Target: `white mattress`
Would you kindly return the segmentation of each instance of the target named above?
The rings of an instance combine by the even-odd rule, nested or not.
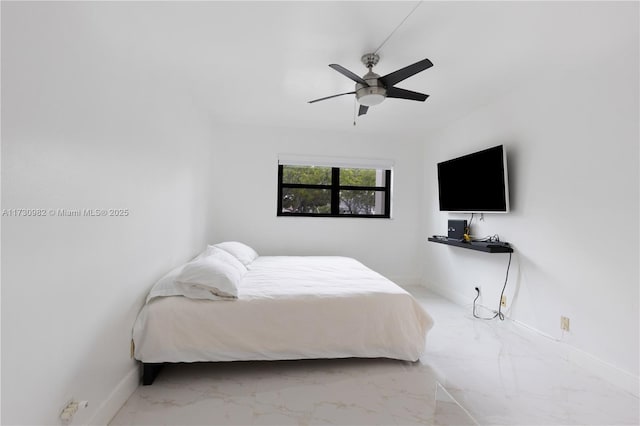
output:
[[[238,299],[229,301],[193,300],[181,296],[151,297],[141,311],[134,325],[135,358],[146,363],[179,362],[364,357],[383,357],[414,361],[423,353],[427,334],[433,323],[432,319],[410,294],[389,280],[353,259],[344,257],[315,257],[261,256],[251,264],[238,289]]]

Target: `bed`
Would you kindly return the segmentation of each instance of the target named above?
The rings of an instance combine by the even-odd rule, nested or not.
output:
[[[260,256],[243,243],[230,242],[212,246],[189,264],[176,268],[153,286],[136,320],[133,330],[134,357],[143,363],[143,384],[151,384],[163,363],[227,361],[308,359],[361,357],[366,358],[382,357],[410,361],[417,361],[425,349],[426,336],[433,323],[432,319],[409,293],[381,275],[352,258],[332,256]],[[184,280],[180,278],[193,262],[211,262],[213,250],[215,257],[224,257],[224,262],[216,260],[231,277],[232,286],[218,285],[222,275],[218,269],[207,271],[207,278],[217,273],[215,291],[211,291],[211,281],[202,285],[180,286]],[[227,269],[230,259],[228,253],[239,261]],[[228,251],[222,256],[219,247],[226,247]],[[193,270],[189,279],[195,282]]]

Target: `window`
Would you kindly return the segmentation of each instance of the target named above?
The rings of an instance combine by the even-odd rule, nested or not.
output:
[[[286,216],[361,217],[380,218],[390,218],[391,169],[347,165],[340,167],[310,164],[303,165],[287,164],[281,160],[278,169],[278,197],[277,216]]]

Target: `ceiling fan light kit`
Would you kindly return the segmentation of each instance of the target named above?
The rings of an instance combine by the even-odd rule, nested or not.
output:
[[[380,104],[386,97],[386,90],[381,87],[367,87],[357,90],[356,95],[357,99],[360,104],[368,107]]]

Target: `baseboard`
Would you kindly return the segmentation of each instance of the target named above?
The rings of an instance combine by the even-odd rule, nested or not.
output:
[[[136,364],[125,376],[118,384],[107,398],[99,406],[87,424],[99,426],[107,425],[137,388],[140,382],[140,367]]]
[[[420,282],[420,278],[415,276],[388,276],[387,278],[392,281],[396,284],[403,288],[408,287],[418,286],[421,285]]]
[[[520,321],[506,318],[511,322],[521,328],[532,332],[544,340],[554,342],[559,355],[564,359],[573,363],[608,382],[628,392],[636,397],[640,397],[640,378],[589,353],[568,344]]]
[[[640,399],[640,378],[626,371],[595,357],[590,354],[569,345],[563,344],[566,348],[567,355],[567,359],[584,368],[596,375],[621,388]]]
[[[506,319],[520,328],[520,329],[529,331],[548,342],[554,343],[559,355],[564,359],[570,361],[593,374],[622,389],[623,389],[636,397],[640,397],[640,377],[634,375],[586,352],[557,339],[537,329],[519,321],[507,317]],[[449,289],[434,285],[423,285],[428,289],[460,306],[465,306],[469,304],[469,296],[460,294]]]

